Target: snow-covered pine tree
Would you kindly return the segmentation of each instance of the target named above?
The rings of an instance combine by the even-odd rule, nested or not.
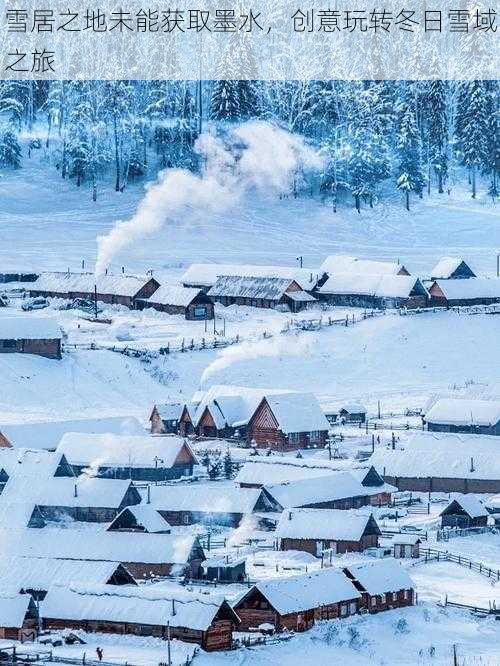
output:
[[[457,106],[455,130],[457,145],[462,163],[469,169],[472,193],[472,199],[477,197],[477,173],[488,169],[490,154],[488,139],[490,130],[489,103],[486,87],[484,81],[468,81],[460,83]]]
[[[447,107],[448,85],[446,81],[438,80],[434,80],[429,83],[426,98],[426,109],[429,152],[430,164],[436,175],[438,182],[438,192],[443,194],[448,172],[448,118]]]
[[[16,134],[12,128],[8,128],[1,134],[0,145],[0,164],[4,167],[18,169],[21,165],[21,148]]]
[[[498,178],[500,171],[500,144],[499,101],[498,86],[493,82],[486,82],[488,98],[488,116],[489,120],[488,147],[489,156],[487,172],[490,176],[491,180],[488,192],[494,201],[498,198],[499,194]]]
[[[405,193],[406,210],[410,211],[410,193],[413,192],[421,196],[425,183],[425,177],[422,162],[422,144],[421,137],[417,123],[415,99],[411,88],[406,91],[401,107],[399,124],[397,136],[397,147],[399,158],[399,163],[397,177],[397,187]]]

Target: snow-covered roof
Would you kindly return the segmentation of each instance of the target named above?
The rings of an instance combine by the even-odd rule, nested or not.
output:
[[[497,424],[500,420],[500,400],[485,400],[458,398],[444,398],[436,401],[425,414],[425,422],[435,424],[447,424],[465,426],[471,425],[482,426],[488,426]]]
[[[155,407],[161,419],[165,421],[178,420],[180,419],[184,407],[184,403],[165,403],[163,404],[156,404]]]
[[[188,562],[190,554],[197,541],[195,536],[190,534],[145,534],[141,532],[115,532],[87,530],[84,534],[77,530],[49,528],[39,529],[28,528],[23,530],[0,530],[0,539],[4,555],[23,557],[39,557],[57,559],[117,562],[123,563],[172,564],[184,565]]]
[[[142,299],[144,303],[176,306],[185,307],[189,306],[194,299],[202,293],[199,289],[182,287],[182,285],[170,285],[162,284],[154,293],[152,296],[146,299]]]
[[[75,560],[69,560],[35,557],[14,557],[5,557],[0,560],[0,585],[4,588],[19,590],[47,590],[54,584],[68,586],[75,583],[98,584],[104,584],[109,581],[120,565],[118,562],[106,562]]]
[[[218,552],[217,554],[210,557],[203,561],[201,565],[204,569],[220,567],[220,568],[229,567],[236,567],[246,562],[247,556],[245,555],[239,556],[232,552]]]
[[[472,518],[484,517],[489,515],[482,501],[478,499],[475,495],[469,494],[461,494],[456,496],[441,513],[442,516],[452,504],[456,503]]]
[[[334,472],[321,477],[304,478],[279,484],[266,486],[266,490],[283,508],[294,507],[303,507],[346,498],[367,496],[371,492],[348,472]]]
[[[415,545],[421,541],[421,537],[417,534],[402,533],[400,534],[395,534],[392,539],[392,545]]]
[[[184,274],[181,279],[182,283],[188,286],[191,285],[209,287],[214,285],[219,277],[226,276],[256,277],[267,278],[283,278],[289,281],[294,280],[305,290],[312,290],[321,276],[323,272],[316,269],[282,266],[240,265],[214,264],[192,264]]]
[[[424,295],[427,293],[425,288],[422,284],[419,279],[412,276],[387,274],[381,275],[349,273],[336,273],[331,276],[319,290],[321,293],[339,295],[356,295],[369,296],[383,298],[407,298],[414,293]]]
[[[329,255],[321,265],[321,271],[330,275],[341,273],[347,273],[359,275],[397,275],[402,271],[406,270],[404,266],[397,262],[378,261],[362,259],[356,257],[344,255]]]
[[[358,402],[350,402],[344,403],[339,407],[339,412],[344,411],[350,414],[366,414],[367,410],[365,406]]]
[[[207,631],[221,608],[222,598],[216,601],[214,597],[203,598],[199,595],[183,590],[176,591],[175,596],[170,596],[167,592],[148,587],[74,585],[68,588],[56,586],[50,589],[45,599],[41,604],[41,613],[44,618],[72,620],[100,620],[109,622],[166,626],[168,622],[173,627],[184,627],[199,631]]]
[[[28,525],[34,513],[37,513],[42,525],[44,524],[43,516],[41,515],[40,510],[33,502],[13,502],[5,501],[5,497],[4,500],[0,500],[0,528],[26,528]]]
[[[144,429],[135,417],[108,417],[96,419],[81,419],[73,420],[11,424],[0,424],[0,431],[14,447],[23,447],[33,449],[55,449],[63,435],[67,432],[90,433],[109,433],[137,435],[144,433]]]
[[[4,469],[10,480],[16,477],[24,479],[34,479],[41,481],[54,477],[63,459],[62,455],[54,452],[50,452],[43,450],[36,450],[24,448],[0,448],[0,469]]]
[[[217,279],[216,283],[212,286],[208,292],[208,296],[215,297],[226,296],[236,298],[244,298],[274,300],[280,300],[292,283],[292,280],[286,278],[266,277],[230,276],[222,276]]]
[[[500,279],[496,278],[479,278],[475,277],[468,279],[460,279],[436,280],[434,284],[438,286],[446,299],[451,301],[456,300],[490,298],[500,298]]]
[[[255,411],[264,396],[284,392],[281,390],[265,389],[226,385],[214,385],[201,396],[193,418],[193,424],[197,426],[206,408],[208,407],[218,429],[222,429],[226,426],[237,427],[246,424]]]
[[[363,534],[373,514],[360,510],[307,509],[284,510],[277,525],[276,534],[280,538],[350,541],[359,541]]]
[[[157,467],[169,468],[173,466],[179,454],[184,447],[190,452],[194,460],[196,460],[186,440],[174,435],[128,435],[73,433],[64,434],[57,448],[57,452],[64,455],[71,464],[88,466],[93,468],[106,467]]]
[[[430,274],[432,279],[448,279],[459,267],[464,262],[463,258],[459,257],[442,257],[438,262],[433,268]]]
[[[235,513],[247,514],[253,512],[256,504],[262,493],[261,489],[246,488],[242,489],[232,483],[218,482],[207,482],[205,483],[183,485],[179,484],[168,486],[150,486],[150,493],[151,506],[158,510],[169,511],[188,511],[208,513]]]
[[[500,479],[500,466],[499,443],[496,438],[488,435],[475,435],[423,432],[415,435],[403,444],[398,444],[396,449],[385,447],[378,447],[368,461],[386,476],[417,478],[439,477],[444,478]]]
[[[372,596],[404,590],[414,589],[414,583],[404,568],[397,562],[393,559],[389,558],[357,565],[349,566],[345,567],[361,585],[368,594]]]
[[[51,272],[42,274],[31,286],[29,290],[39,292],[72,293],[82,293],[93,294],[97,285],[97,294],[116,295],[133,297],[148,283],[154,278],[148,276],[114,275],[105,275],[97,276],[92,273],[84,273]]]
[[[315,395],[311,393],[287,392],[274,394],[266,394],[265,398],[277,421],[280,429],[284,434],[294,433],[320,431],[328,431],[330,426],[325,416]]]
[[[47,340],[62,339],[62,332],[55,320],[47,317],[39,316],[5,315],[0,316],[0,340]]]
[[[276,578],[258,582],[253,588],[258,590],[281,615],[318,608],[322,606],[359,599],[361,595],[347,577],[340,569],[328,568],[306,574]],[[236,612],[239,605],[235,605]]]
[[[170,531],[170,525],[166,519],[162,517],[158,511],[149,504],[141,504],[124,508],[111,524],[110,524],[107,531],[113,531],[115,523],[118,523],[124,513],[132,514],[137,524],[138,525],[143,527],[147,533],[166,533]]]
[[[0,596],[0,627],[21,629],[30,606],[31,596],[26,594],[14,594],[7,596]]]

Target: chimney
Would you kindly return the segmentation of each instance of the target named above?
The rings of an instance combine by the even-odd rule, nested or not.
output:
[[[148,483],[147,490],[147,504],[150,504],[151,502],[151,487]]]
[[[172,616],[175,616],[176,614],[175,603],[175,599],[172,599]]]
[[[74,488],[74,496],[75,498],[78,497],[78,489],[77,484],[75,481]]]
[[[475,471],[474,466],[474,461],[473,457],[471,457],[470,462],[470,472],[474,472]]]
[[[108,275],[108,268],[106,268],[105,271],[105,275]]]
[[[126,273],[125,272],[125,269],[122,265],[122,274]]]
[[[288,513],[288,520],[292,520],[292,513],[290,510]]]

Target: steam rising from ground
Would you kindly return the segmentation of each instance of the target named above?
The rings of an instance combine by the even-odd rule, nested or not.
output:
[[[202,174],[198,175],[184,169],[171,169],[161,172],[158,182],[149,186],[134,216],[127,221],[118,221],[108,235],[97,237],[97,257],[95,269],[96,275],[103,274],[116,255],[142,238],[156,233],[173,218],[191,211],[202,211],[206,214],[222,212],[231,208],[253,189],[263,192],[280,193],[288,191],[295,174],[299,169],[319,169],[322,164],[321,158],[299,137],[268,123],[257,121],[252,121],[236,127],[221,138],[206,133],[199,137],[195,146],[204,164]]]

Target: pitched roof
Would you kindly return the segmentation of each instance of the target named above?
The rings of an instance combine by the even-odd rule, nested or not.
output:
[[[25,448],[0,448],[0,469],[3,469],[9,477],[9,480],[18,476],[24,479],[30,478],[40,481],[54,477],[62,461],[64,461],[62,454],[40,450],[36,450]]]
[[[380,261],[368,260],[346,255],[330,255],[325,260],[321,266],[321,270],[329,274],[347,273],[361,275],[359,274],[374,275],[397,275],[401,270],[405,270],[405,267],[397,262]]]
[[[154,406],[158,413],[161,419],[165,421],[175,420],[179,420],[181,416],[184,407],[184,403],[164,403],[162,404],[157,404]]]
[[[274,300],[280,300],[294,280],[285,278],[234,276],[224,276],[218,278],[213,287],[208,291],[208,295],[212,297],[217,297],[224,296],[236,298],[244,298]]]
[[[88,466],[93,468],[106,467],[126,467],[139,468],[160,466],[158,467],[169,468],[173,466],[179,454],[184,447],[188,449],[195,461],[196,459],[185,439],[174,435],[129,435],[73,433],[64,434],[57,448],[57,452],[64,455],[71,464]]]
[[[92,273],[86,273],[51,272],[42,273],[38,279],[30,285],[30,290],[42,292],[69,293],[93,293],[96,286],[98,294],[116,295],[133,297],[147,284],[153,279],[149,276],[115,275],[110,274],[97,276]]]
[[[471,425],[487,426],[497,424],[500,420],[500,400],[485,400],[458,398],[444,398],[436,401],[425,414],[425,420],[427,423],[440,424],[448,424],[464,426]]]
[[[317,608],[323,606],[351,600],[359,599],[361,595],[341,570],[333,568],[328,568],[306,574],[270,579],[258,582],[245,596],[249,595],[253,589],[257,589],[281,615]],[[242,599],[235,606],[236,612]]]
[[[309,290],[313,289],[322,274],[315,269],[283,266],[241,265],[215,264],[192,264],[184,274],[181,279],[182,283],[188,285],[198,285],[206,287],[213,286],[216,282],[218,277],[227,276],[234,276],[262,278],[283,278],[289,281],[294,280],[305,290]]]
[[[252,513],[262,493],[262,489],[241,489],[232,483],[218,482],[208,482],[204,483],[195,483],[183,485],[179,484],[168,486],[150,486],[150,503],[156,510],[173,511],[189,511],[207,513],[235,513],[247,514]]]
[[[45,340],[62,339],[62,332],[55,320],[47,317],[39,316],[6,315],[2,314],[0,317],[0,340]]]
[[[452,504],[456,503],[463,509],[466,514],[472,518],[484,517],[489,515],[489,513],[486,509],[484,504],[475,495],[467,494],[460,494],[454,498],[440,514],[441,515],[445,514]]]
[[[350,541],[359,541],[373,516],[370,512],[359,510],[308,509],[284,510],[277,526],[276,533],[279,538]]]
[[[265,486],[266,491],[284,508],[291,507],[302,507],[346,498],[367,496],[371,493],[349,472],[338,471],[321,477],[304,478],[280,484]]]
[[[430,274],[433,279],[448,279],[459,267],[464,262],[463,258],[459,257],[442,257],[438,262],[433,268]]]
[[[320,293],[328,294],[347,295],[359,295],[383,298],[407,298],[415,292],[422,295],[426,295],[427,291],[419,279],[412,276],[387,274],[379,275],[348,273],[336,273],[331,276],[319,290]]]
[[[412,478],[425,478],[432,477],[453,478],[500,479],[500,465],[499,444],[497,438],[487,435],[477,435],[422,432],[415,435],[394,450],[384,447],[378,447],[368,461],[386,476]]]
[[[185,565],[189,560],[190,553],[197,542],[196,536],[189,534],[146,534],[138,532],[85,531],[84,538],[80,531],[49,528],[40,530],[27,528],[23,530],[0,530],[0,536],[4,555],[27,557],[41,557],[59,559],[117,562],[123,563],[172,564]]]
[[[447,300],[461,300],[487,298],[500,298],[500,279],[496,278],[479,278],[476,277],[468,279],[458,279],[436,280],[435,282],[444,295]]]
[[[190,305],[194,299],[203,293],[201,290],[193,288],[187,288],[180,285],[170,285],[162,284],[154,293],[152,296],[146,299],[140,299],[147,304],[156,304],[186,307]]]
[[[330,426],[324,414],[316,397],[313,393],[285,392],[274,394],[266,394],[265,398],[275,417],[282,432],[286,434],[303,432],[324,431],[328,431]]]
[[[162,517],[158,511],[149,504],[141,504],[124,508],[112,522],[108,527],[108,531],[113,531],[115,524],[120,522],[122,515],[128,513],[132,515],[138,525],[143,527],[147,533],[166,533],[170,531],[170,525],[166,519]]]
[[[345,567],[362,586],[370,596],[394,592],[405,589],[414,589],[414,583],[403,567],[393,559],[389,558],[387,559],[356,565]]]
[[[33,422],[14,424],[0,424],[0,431],[9,441],[13,447],[23,447],[33,449],[55,449],[63,435],[67,432],[92,433],[143,434],[144,429],[135,417],[107,417],[95,419],[83,419],[42,422]]]
[[[14,594],[6,596],[0,596],[0,627],[11,628],[22,628],[27,612],[28,612],[31,600],[31,596],[26,594]]]
[[[68,589],[56,586],[50,589],[45,599],[41,604],[42,617],[72,620],[101,620],[110,622],[166,626],[168,622],[173,627],[185,627],[199,631],[206,631],[213,622],[223,603],[223,599],[204,598],[194,593],[179,589],[173,596],[164,591],[148,587],[71,585]]]

